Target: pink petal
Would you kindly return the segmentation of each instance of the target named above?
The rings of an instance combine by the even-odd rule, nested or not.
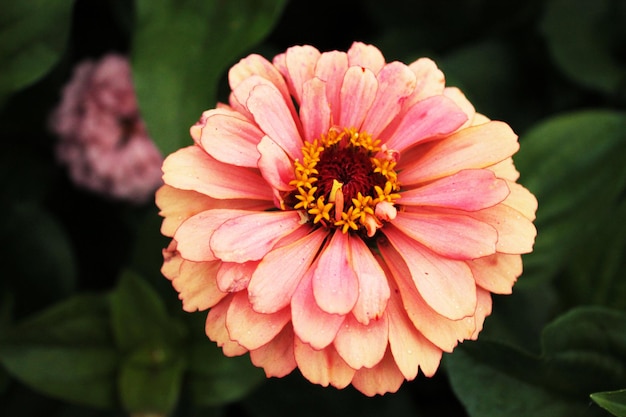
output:
[[[496,250],[503,253],[516,254],[531,253],[537,231],[535,227],[531,221],[519,212],[503,204],[499,205],[476,212],[467,213],[468,215],[492,226],[498,231],[498,240],[496,246]]]
[[[216,274],[220,263],[219,261],[207,262],[195,262],[183,261],[181,265],[179,275],[171,281],[173,286],[179,294],[179,299],[183,300],[183,310],[189,312],[205,310],[212,307],[224,298],[227,294],[219,289],[216,284]]]
[[[390,295],[390,291],[386,275],[379,263],[365,243],[360,239],[350,239],[349,242],[353,260],[353,267],[359,282],[359,296],[352,312],[358,321],[367,326],[370,320],[380,318],[385,310]]]
[[[251,211],[230,209],[215,209],[201,212],[191,217],[181,224],[173,237],[179,242],[177,248],[185,259],[196,262],[213,261],[218,259],[211,249],[209,242],[215,230],[225,222],[235,217],[250,214]]]
[[[472,169],[488,167],[509,157],[517,151],[519,147],[516,135],[506,123],[492,121],[481,125],[469,127],[461,130],[444,139],[433,144],[419,160],[406,158],[401,160],[398,168],[403,169],[399,176],[400,182],[404,184],[414,184],[420,182],[424,182],[450,175],[464,169]],[[409,160],[409,164],[403,166],[401,162]]]
[[[337,51],[330,51],[322,54],[319,59],[315,71],[315,76],[326,83],[326,94],[331,112],[332,118],[331,124],[335,124],[339,121],[340,109],[340,94],[341,88],[345,74],[348,69],[348,58],[346,53]]]
[[[218,289],[224,293],[233,292],[237,292],[246,289],[253,273],[258,265],[258,261],[251,261],[243,263],[225,262],[220,262],[220,266],[217,272],[216,281]]]
[[[442,94],[454,101],[457,106],[466,114],[467,120],[463,127],[466,127],[471,125],[476,113],[475,108],[459,88],[455,87],[446,87]]]
[[[420,58],[409,65],[409,67],[416,76],[417,84],[413,93],[405,104],[410,107],[417,102],[431,96],[442,94],[445,86],[445,77],[441,70],[439,70],[435,62],[428,58]]]
[[[463,111],[450,99],[442,95],[430,97],[418,102],[409,109],[404,116],[393,133],[386,131],[382,133],[380,137],[386,144],[388,148],[400,151],[428,139],[432,139],[447,135],[453,132],[466,122],[467,117]]]
[[[511,255],[498,253],[491,256],[473,260],[467,263],[471,269],[477,285],[493,293],[500,294],[511,294],[513,285],[522,272],[522,260],[520,255]]]
[[[468,216],[421,211],[413,211],[411,212],[399,212],[397,216],[393,221],[393,225],[405,234],[435,252],[447,258],[467,260],[495,254],[498,235],[495,228],[486,223],[474,219]]]
[[[277,211],[273,212],[246,213],[232,218],[221,224],[210,237],[210,246],[215,256],[223,261],[243,263],[252,260],[260,260],[269,252],[280,239],[303,226],[300,221],[300,217],[296,211]]]
[[[325,312],[318,307],[313,294],[312,283],[312,269],[303,278],[300,283],[293,296],[291,305],[292,321],[295,333],[299,339],[308,344],[314,349],[318,350],[323,349],[330,345],[333,341],[343,321],[345,316],[336,314],[330,314]]]
[[[383,314],[379,319],[372,320],[368,325],[364,325],[358,322],[354,316],[349,313],[339,330],[334,341],[334,346],[339,354],[352,369],[359,369],[364,367],[371,368],[381,361],[385,353],[388,342],[388,324],[387,315]]]
[[[390,352],[388,350],[382,361],[372,368],[363,368],[357,371],[352,381],[352,385],[358,390],[366,395],[371,397],[377,394],[382,395],[389,392],[396,392],[404,381],[404,377],[398,368]]]
[[[493,206],[503,201],[509,194],[509,188],[506,181],[497,178],[490,170],[464,170],[450,176],[439,179],[423,186],[402,192],[397,204],[408,205],[444,207],[453,208],[468,211],[474,211]]]
[[[339,125],[348,128],[360,129],[362,123],[375,98],[378,87],[378,82],[373,72],[368,69],[360,67],[350,67],[347,71],[345,75],[340,94],[340,107],[341,109],[339,121]]]
[[[383,54],[375,46],[366,44],[359,42],[354,42],[351,46],[347,53],[349,62],[349,66],[358,66],[369,69],[371,71],[376,74],[383,68],[385,61]]]
[[[257,349],[269,342],[277,335],[290,320],[290,314],[289,309],[284,309],[273,314],[263,314],[255,312],[248,300],[247,292],[243,291],[235,293],[227,312],[226,319],[226,325],[231,339],[250,350]]]
[[[437,313],[428,306],[418,291],[412,278],[409,269],[400,254],[384,239],[379,239],[378,244],[379,249],[395,280],[402,300],[403,307],[415,328],[437,347],[444,351],[451,352],[458,342],[470,338],[474,332],[476,325],[474,315],[458,320],[451,320]]]
[[[476,305],[476,286],[470,269],[464,262],[445,258],[432,252],[415,241],[399,230],[387,223],[383,230],[390,242],[406,263],[409,269],[414,283],[421,296],[434,311],[451,320],[458,320],[473,315]]]
[[[300,105],[300,116],[303,127],[305,140],[311,142],[315,139],[328,132],[331,118],[330,109],[326,95],[326,84],[318,78],[313,78],[304,84],[301,107]]]
[[[297,364],[299,369],[304,377],[313,383],[327,387],[329,384],[340,389],[345,388],[351,381],[354,375],[355,371],[346,364],[332,346],[322,350],[314,350],[308,345],[296,338],[294,351]]]
[[[167,157],[163,164],[163,179],[166,184],[179,189],[196,191],[214,198],[225,199],[243,198],[248,199],[273,200],[271,188],[267,185],[262,177],[257,173],[246,168],[229,165],[218,161],[207,154],[198,146],[191,146],[179,150]]]
[[[254,117],[247,107],[247,101],[251,94],[252,90],[258,86],[263,85],[267,86],[272,89],[277,89],[277,87],[270,81],[258,75],[253,75],[244,79],[234,88],[233,88],[229,97],[229,101],[234,110],[235,110],[248,120],[254,121]],[[283,100],[285,101],[290,100],[290,96],[289,96]]]
[[[384,66],[377,76],[378,84],[378,89],[373,103],[364,121],[361,129],[374,137],[378,137],[383,130],[399,112],[402,106],[404,99],[411,94],[415,87],[416,81],[414,73],[405,65],[399,62],[394,62]]]
[[[226,317],[228,308],[233,298],[233,294],[230,294],[215,306],[210,309],[206,320],[205,329],[206,334],[210,340],[216,342],[218,346],[222,348],[224,355],[229,357],[242,355],[248,351],[247,349],[231,339],[226,326]]]
[[[257,163],[263,177],[274,189],[282,191],[288,191],[294,188],[288,183],[295,178],[293,163],[282,148],[273,140],[268,136],[264,136],[257,146],[258,151],[260,158]]]
[[[297,365],[294,353],[294,336],[293,329],[287,325],[282,330],[276,337],[266,344],[250,352],[250,357],[251,361],[255,366],[263,368],[267,377],[283,377],[287,375],[295,369]]]
[[[277,89],[266,85],[260,84],[253,88],[246,102],[246,106],[263,132],[264,132],[273,140],[282,147],[292,160],[298,159],[302,160],[302,140],[296,123],[285,101],[282,97]]]
[[[289,305],[293,294],[306,271],[307,271],[317,254],[327,234],[322,228],[317,230],[296,241],[284,246],[274,249],[265,255],[252,276],[248,289],[250,301],[255,311],[266,314],[275,312]]]
[[[237,117],[220,114],[208,115],[204,128],[202,129],[201,144],[206,152],[221,162],[238,166],[255,167],[259,156],[256,146],[263,134],[255,125],[250,122]]]
[[[285,60],[287,72],[285,75],[291,91],[297,103],[302,103],[303,87],[304,83],[313,78],[316,63],[321,54],[317,49],[309,45],[289,47],[285,54]]]
[[[420,367],[426,376],[433,376],[439,366],[442,356],[442,350],[435,346],[418,331],[408,317],[398,293],[394,292],[389,302],[388,314],[389,328],[389,345],[395,361],[399,369],[407,380],[413,380],[417,375]]]
[[[256,54],[252,54],[247,57],[242,59],[229,70],[228,77],[231,90],[235,90],[243,81],[250,77],[257,75],[271,82],[281,93],[286,100],[290,98],[288,89],[284,79],[280,72],[268,60],[261,56]]]
[[[312,282],[315,299],[319,307],[328,313],[344,315],[351,311],[356,303],[359,291],[358,278],[352,266],[352,257],[350,252],[349,235],[336,231],[329,243],[321,252],[318,264],[314,271]]]

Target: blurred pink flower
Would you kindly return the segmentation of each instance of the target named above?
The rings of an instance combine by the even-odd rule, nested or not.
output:
[[[161,173],[162,156],[148,135],[140,115],[132,83],[130,66],[126,58],[110,53],[96,62],[84,61],[75,68],[71,81],[64,88],[61,102],[51,116],[51,128],[59,137],[57,156],[59,161],[68,166],[71,178],[78,185],[113,198],[139,203],[147,202],[152,198],[157,187],[162,184]]]
[[[491,308],[491,293],[509,293],[522,270],[521,254],[531,252],[536,232],[533,223],[537,202],[533,195],[515,181],[519,178],[511,157],[518,149],[517,137],[508,125],[479,115],[458,88],[445,88],[443,74],[430,59],[422,58],[407,66],[398,62],[386,63],[379,49],[355,42],[347,53],[335,51],[322,53],[310,46],[294,46],[270,62],[256,54],[243,59],[229,71],[230,101],[206,112],[190,132],[196,144],[171,154],[163,164],[165,184],[156,194],[163,218],[162,233],[174,238],[164,254],[163,274],[171,280],[187,311],[209,309],[205,332],[229,357],[250,352],[251,361],[269,376],[283,377],[297,367],[310,382],[342,388],[350,384],[369,396],[398,390],[404,380],[413,380],[420,370],[428,377],[437,371],[443,352],[451,352],[460,340],[476,339]]]

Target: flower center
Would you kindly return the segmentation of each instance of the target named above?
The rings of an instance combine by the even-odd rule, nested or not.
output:
[[[313,224],[331,228],[340,228],[344,234],[349,231],[366,233],[370,238],[382,225],[381,220],[388,220],[395,216],[394,202],[399,196],[398,192],[400,188],[395,170],[396,161],[394,152],[388,151],[368,134],[351,129],[340,130],[333,127],[328,133],[311,142],[306,142],[303,146],[303,161],[294,162],[295,178],[290,184],[296,188],[285,199],[286,205],[293,209],[304,211],[305,219]]]

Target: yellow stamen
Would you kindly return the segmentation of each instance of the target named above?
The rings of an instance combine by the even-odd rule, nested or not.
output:
[[[332,203],[324,204],[324,196],[322,196],[317,199],[316,204],[314,207],[308,210],[308,213],[315,216],[313,221],[314,225],[323,219],[330,221],[330,216],[329,212],[333,205]]]

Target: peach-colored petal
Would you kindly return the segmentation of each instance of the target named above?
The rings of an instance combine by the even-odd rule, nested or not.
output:
[[[253,273],[258,265],[259,261],[252,261],[243,263],[225,262],[217,261],[220,265],[215,278],[217,287],[224,293],[233,292],[237,292],[246,289]]]
[[[296,337],[294,351],[297,364],[303,376],[312,382],[324,386],[331,385],[340,389],[346,387],[351,381],[354,375],[355,370],[349,367],[332,346],[321,350],[315,350],[305,343],[301,341]]]
[[[396,129],[392,133],[387,130],[381,133],[380,137],[389,149],[401,151],[409,147],[429,139],[434,139],[453,132],[466,122],[467,117],[463,111],[450,99],[442,95],[427,98],[417,103],[407,111],[403,118],[399,123]]]
[[[404,205],[447,207],[467,211],[474,211],[493,206],[503,201],[509,194],[509,188],[506,181],[497,178],[493,172],[484,170],[463,170],[453,175],[436,180],[423,186],[402,192],[401,197],[397,202]]]
[[[374,366],[381,361],[388,345],[388,324],[387,315],[383,314],[380,318],[371,320],[368,325],[363,325],[351,314],[346,317],[335,338],[334,345],[339,354],[352,369],[359,369],[363,367],[370,368]],[[362,348],[367,345],[366,349]]]
[[[179,275],[171,281],[174,289],[179,292],[179,298],[183,303],[183,310],[190,312],[207,309],[213,306],[223,299],[227,294],[221,291],[216,284],[216,276],[219,265],[219,261],[197,263],[188,261],[183,261],[181,265]]]
[[[291,298],[304,274],[309,268],[317,254],[326,236],[324,229],[319,229],[294,242],[271,251],[264,256],[254,273],[248,287],[249,298],[255,311],[262,313],[272,313],[289,305]]]
[[[366,395],[371,397],[377,394],[382,395],[389,392],[396,392],[400,387],[405,378],[398,368],[389,349],[382,360],[374,368],[362,368],[355,373],[352,383],[354,387]]]
[[[252,123],[239,117],[220,114],[214,114],[208,116],[202,131],[200,142],[207,153],[219,161],[237,166],[251,167],[255,167],[259,156],[256,146],[264,134]]]
[[[417,330],[436,346],[446,352],[451,352],[458,342],[470,338],[474,332],[476,324],[473,316],[457,320],[451,320],[437,313],[428,306],[418,291],[411,277],[411,273],[401,255],[389,244],[383,239],[378,239],[378,246],[384,259],[396,282],[406,313]]]
[[[287,191],[294,188],[288,184],[295,176],[292,162],[282,148],[273,140],[268,136],[264,136],[261,140],[257,147],[260,157],[258,161],[258,167],[264,179],[274,188],[281,191]]]
[[[339,120],[340,110],[340,94],[341,88],[345,74],[348,68],[348,58],[346,53],[337,51],[323,52],[317,63],[315,71],[315,76],[325,82],[327,98],[331,112],[332,119],[336,124]]]
[[[302,102],[300,108],[300,117],[302,122],[304,134],[304,139],[310,142],[328,132],[331,120],[331,111],[326,94],[326,83],[318,78],[313,78],[304,84],[303,89]]]
[[[536,198],[533,194],[520,184],[509,181],[507,181],[508,186],[511,191],[509,196],[501,203],[512,208],[521,213],[530,220],[535,220],[536,216],[536,211],[538,207],[538,202]]]
[[[412,95],[407,99],[406,106],[410,107],[417,102],[434,95],[442,94],[444,90],[445,82],[444,74],[439,69],[435,63],[435,62],[428,58],[420,58],[409,65],[409,67],[415,74],[417,82],[416,87]]]
[[[435,252],[447,258],[464,260],[477,258],[495,253],[498,236],[496,229],[488,224],[464,215],[439,213],[416,209],[411,212],[399,212],[392,224],[408,236]]]
[[[307,274],[301,280],[298,287],[293,295],[291,306],[292,320],[295,334],[304,342],[308,344],[317,350],[325,348],[332,343],[343,321],[345,316],[336,314],[327,313],[319,308],[316,302],[313,294],[312,283],[313,268],[311,268]]]
[[[302,103],[303,90],[302,89],[304,84],[313,77],[316,63],[321,54],[317,49],[309,45],[289,47],[285,54],[285,61],[287,73],[283,73],[288,83],[289,88],[297,103]]]
[[[384,66],[377,76],[378,83],[378,87],[375,99],[362,125],[362,130],[368,133],[374,137],[378,137],[383,130],[399,112],[405,98],[411,94],[415,87],[416,81],[414,73],[404,64],[398,62],[394,62]]]
[[[345,75],[340,94],[340,112],[339,125],[346,127],[359,129],[363,121],[375,98],[378,87],[378,82],[374,73],[367,68],[355,67],[350,67],[347,71]]]
[[[267,85],[259,84],[250,91],[250,94],[246,102],[246,106],[263,132],[264,132],[273,140],[282,147],[292,160],[302,159],[302,140],[300,136],[298,125],[292,116],[288,107],[285,101],[278,90]]]
[[[389,304],[388,314],[389,324],[389,345],[395,361],[399,369],[407,380],[413,380],[417,375],[420,368],[426,376],[432,376],[436,371],[442,357],[442,350],[435,346],[420,333],[414,326],[408,317],[403,307],[399,294],[399,289],[394,288]]]
[[[178,242],[177,248],[185,259],[198,262],[218,260],[215,255],[210,246],[210,239],[216,229],[229,219],[250,213],[249,211],[232,209],[216,209],[201,212],[187,219],[176,231],[174,237]]]
[[[467,122],[461,127],[465,127],[471,125],[474,119],[476,112],[474,107],[464,94],[456,87],[446,87],[443,92],[443,95],[453,100],[458,107],[465,113],[467,117]]]
[[[498,240],[496,246],[498,252],[513,254],[521,254],[531,252],[537,232],[535,227],[531,221],[519,212],[503,204],[499,205],[476,212],[467,213],[468,215],[493,226],[498,231]]]
[[[357,66],[369,69],[371,71],[376,75],[382,69],[385,64],[385,59],[379,49],[372,45],[368,45],[361,42],[354,42],[349,49],[347,53],[349,64],[349,66]]]
[[[294,334],[291,325],[286,325],[278,335],[269,342],[261,347],[250,352],[250,357],[252,362],[255,366],[263,368],[267,377],[283,377],[289,374],[296,368],[297,364],[295,360],[294,347]]]
[[[348,241],[349,235],[336,231],[327,245],[322,250],[312,280],[313,290],[316,302],[321,309],[332,314],[346,314],[352,310],[358,298],[358,278],[352,266],[353,261]]]
[[[493,293],[500,294],[511,294],[513,286],[519,276],[522,272],[522,260],[520,255],[512,255],[499,253],[486,257],[469,261],[468,264],[471,269],[477,285]]]
[[[385,273],[367,245],[360,239],[350,239],[349,242],[353,260],[353,267],[359,282],[359,296],[352,312],[358,321],[366,325],[373,319],[377,319],[381,317],[386,308],[390,293],[389,287]]]
[[[242,355],[248,351],[247,349],[231,339],[226,326],[226,321],[227,311],[233,298],[233,294],[230,294],[209,310],[205,325],[205,332],[209,339],[217,343],[217,345],[223,349],[224,356],[237,356]]]
[[[421,296],[434,311],[451,320],[458,320],[472,315],[476,306],[475,283],[469,267],[463,262],[450,259],[437,255],[410,238],[401,231],[388,224],[384,229],[385,234],[397,252],[401,255],[409,269],[413,281]]]
[[[162,253],[164,261],[161,268],[161,272],[167,279],[172,280],[179,276],[180,272],[180,268],[182,264],[183,259],[177,249],[177,244],[176,240],[172,239],[168,245],[168,247],[162,250]]]
[[[241,263],[253,260],[260,260],[269,252],[280,239],[302,226],[298,213],[294,211],[276,211],[272,212],[245,213],[231,218],[220,225],[210,237],[210,247],[216,257],[226,262],[236,262]],[[249,233],[252,229],[255,233]]]
[[[514,182],[519,178],[520,174],[517,170],[514,165],[513,159],[510,157],[487,168],[493,172],[499,178],[505,179]]]
[[[163,179],[166,184],[179,189],[196,191],[214,198],[223,199],[230,199],[241,198],[263,200],[273,200],[271,189],[259,174],[243,167],[237,167],[219,162],[207,154],[199,146],[190,146],[177,151],[166,158],[163,165]]]
[[[490,292],[480,287],[477,287],[477,306],[476,311],[474,316],[475,320],[475,329],[473,333],[470,338],[472,340],[476,340],[480,332],[482,331],[484,322],[486,317],[491,314],[492,310],[492,301]]]
[[[399,174],[400,182],[408,185],[432,180],[453,174],[463,169],[484,168],[492,165],[509,157],[519,149],[518,138],[508,125],[502,122],[492,121],[488,123],[463,129],[437,142],[428,148],[418,159],[405,158],[401,160],[398,169],[403,169]],[[401,162],[409,160],[408,164],[404,165]]]
[[[245,290],[234,294],[226,315],[226,325],[230,338],[249,350],[257,349],[269,342],[277,335],[290,320],[290,313],[288,308],[284,309],[272,314],[262,314],[254,311],[248,299],[248,295]]]

